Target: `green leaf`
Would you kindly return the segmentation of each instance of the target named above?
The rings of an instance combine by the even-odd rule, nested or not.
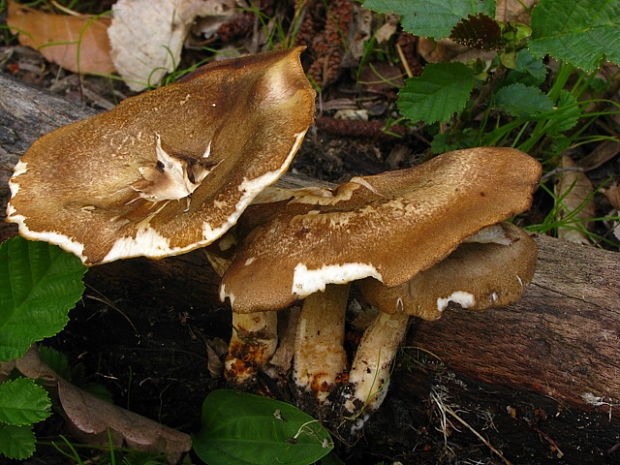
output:
[[[305,465],[313,463],[328,454],[333,448],[333,443],[328,433],[318,421],[289,404],[255,395],[228,390],[218,390],[210,393],[205,399],[202,409],[202,431],[193,438],[194,451],[202,460],[210,465]]]
[[[558,134],[558,133],[569,130],[575,126],[581,116],[581,111],[576,98],[569,92],[565,90],[561,90],[560,92],[556,110],[550,119],[551,121],[551,125],[548,129],[548,133]]]
[[[0,424],[0,453],[11,459],[21,460],[29,458],[35,452],[35,436],[30,426],[22,426],[4,425]]]
[[[516,69],[510,71],[507,76],[506,83],[514,83],[519,82],[526,85],[535,86],[541,85],[545,80],[548,71],[541,58],[536,58],[526,49],[521,49],[516,55],[515,61]]]
[[[454,26],[463,18],[481,13],[493,18],[495,14],[495,0],[366,0],[363,7],[382,13],[394,13],[400,15],[403,29],[411,34],[439,39],[449,37]]]
[[[45,389],[34,382],[34,380],[26,378],[17,378],[17,379],[0,384],[0,422],[16,426],[20,426],[29,425],[43,420],[51,414],[51,402]]]
[[[520,83],[505,86],[496,93],[496,107],[500,110],[510,115],[518,117],[529,117],[546,111],[550,111],[554,108],[551,100],[538,88],[526,86]]]
[[[398,105],[401,112],[404,116],[415,122],[420,120],[430,123],[438,121],[447,122],[453,114],[462,110],[469,99],[474,83],[474,75],[472,70],[463,64],[455,62],[456,63],[447,63],[427,64],[421,76],[408,79],[399,94]]]
[[[557,59],[567,62],[588,72],[595,71],[605,59],[620,64],[620,2],[616,0],[572,0],[569,5],[563,0],[540,0],[532,13],[532,37],[528,45],[533,55],[540,57],[548,54]]]
[[[55,334],[65,326],[68,319],[68,312],[80,298],[84,289],[81,279],[87,268],[73,255],[63,251],[59,247],[42,242],[33,242],[17,237],[0,244],[0,361],[21,357],[32,343]]]
[[[70,379],[69,363],[66,355],[54,348],[38,344],[37,349],[40,359],[50,368],[60,376],[66,379]]]

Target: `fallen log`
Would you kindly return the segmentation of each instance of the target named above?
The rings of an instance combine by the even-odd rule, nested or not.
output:
[[[607,412],[611,405],[620,405],[620,257],[618,253],[572,244],[541,235],[536,238],[540,251],[537,272],[523,299],[516,305],[480,313],[449,309],[441,320],[430,322],[419,322],[409,336],[408,344],[432,352],[455,371],[475,379],[541,393],[564,403],[585,408],[600,408]],[[56,127],[93,115],[93,111],[0,74],[0,173],[0,219],[4,218],[4,209],[8,195],[7,180],[18,158],[36,138]],[[156,261],[137,259],[100,266],[93,270],[90,278],[118,284],[129,279],[150,279],[154,275],[165,277],[185,275],[195,283],[183,295],[183,299],[215,299],[217,277],[206,272],[195,272],[209,269],[199,250],[185,256]],[[289,186],[306,186],[315,182],[288,176],[282,181]],[[16,234],[13,225],[3,224],[0,230],[0,239]],[[612,408],[612,415],[620,417],[620,408]]]

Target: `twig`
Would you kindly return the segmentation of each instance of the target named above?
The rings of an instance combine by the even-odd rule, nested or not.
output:
[[[111,301],[100,292],[98,290],[87,284],[86,286],[91,290],[102,296],[100,297],[90,295],[86,295],[86,298],[102,303],[117,311],[119,314],[125,318],[133,329],[135,334],[139,335],[140,333],[129,317],[119,308]]]
[[[403,65],[405,71],[408,77],[411,78],[414,76],[410,67],[407,59],[402,49],[401,45],[398,43],[395,45],[400,59]]]
[[[565,167],[563,168],[556,168],[543,175],[541,178],[542,180],[547,179],[561,173],[566,172],[572,171],[577,172],[584,172],[584,169],[581,167]]]
[[[431,393],[431,397],[435,403],[436,403],[442,414],[442,416],[445,420],[445,413],[447,413],[467,428],[490,449],[494,453],[507,465],[513,465],[510,461],[503,456],[502,452],[497,449],[487,440],[453,410],[444,403],[442,403],[435,393]]]

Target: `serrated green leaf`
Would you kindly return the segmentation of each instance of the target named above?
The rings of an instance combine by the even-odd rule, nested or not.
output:
[[[411,34],[439,39],[449,37],[452,29],[461,19],[471,15],[482,13],[493,18],[495,14],[495,0],[365,0],[364,7],[382,13],[393,13],[401,15],[401,22],[403,29]]]
[[[554,114],[550,119],[552,123],[547,132],[550,134],[557,134],[561,132],[569,130],[575,126],[581,116],[581,111],[576,98],[569,92],[565,90],[561,90]]]
[[[202,420],[203,430],[193,438],[193,449],[201,459],[210,465],[274,465],[307,465],[315,462],[329,453],[333,447],[333,443],[328,433],[318,421],[289,404],[250,394],[229,390],[218,390],[210,393],[204,401],[202,409]]]
[[[66,379],[70,379],[70,375],[69,364],[67,356],[54,348],[38,344],[37,349],[40,359],[50,368],[60,376]]]
[[[33,242],[17,237],[0,244],[0,361],[21,357],[32,343],[55,334],[65,326],[68,319],[68,311],[73,308],[83,293],[84,287],[81,280],[87,268],[73,255],[63,251],[59,247],[42,242]]]
[[[540,0],[532,13],[532,36],[528,46],[534,56],[542,57],[548,55],[583,69],[588,72],[594,71],[605,59],[620,65],[620,2],[616,0],[572,0],[569,7],[564,0]]]
[[[35,436],[30,426],[22,426],[4,425],[0,424],[0,453],[11,459],[22,460],[26,459],[32,456],[35,450]]]
[[[504,87],[497,92],[496,97],[496,107],[500,110],[512,116],[521,117],[525,117],[532,116],[546,111],[550,111],[554,108],[551,100],[538,88],[526,86],[520,83],[516,83]]]
[[[530,51],[526,49],[522,49],[516,54],[515,61],[515,69],[510,71],[507,76],[506,83],[514,83],[519,82],[526,85],[533,86],[539,86],[545,81],[548,70],[541,58],[533,57]]]
[[[33,379],[23,378],[17,378],[0,384],[0,422],[16,426],[20,426],[29,425],[43,420],[50,415],[51,403],[47,393],[44,388],[36,384]]]
[[[462,110],[468,100],[474,85],[474,75],[472,70],[463,64],[455,62],[456,63],[447,63],[427,64],[421,76],[408,79],[399,94],[398,105],[400,112],[406,117],[413,121],[424,121],[428,123],[439,121],[444,122],[448,121],[453,114]]]

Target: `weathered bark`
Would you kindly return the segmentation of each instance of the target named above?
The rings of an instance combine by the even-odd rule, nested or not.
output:
[[[547,237],[537,237],[540,254],[535,280],[517,305],[478,313],[459,310],[447,311],[442,319],[432,322],[421,322],[409,338],[409,344],[431,351],[455,371],[474,378],[546,394],[560,401],[584,407],[588,405],[582,395],[590,393],[607,403],[620,404],[620,254],[568,243]],[[58,126],[90,116],[94,112],[4,76],[0,75],[0,212],[2,219],[8,192],[6,181],[16,160],[36,138]],[[207,261],[199,250],[183,256],[156,261],[137,259],[100,266],[91,271],[91,279],[101,279],[102,286],[132,281],[139,290],[139,280],[161,279],[163,283],[183,275],[194,284],[181,291],[180,299],[204,302],[209,299],[216,303],[216,276],[208,271]],[[289,187],[306,186],[313,182],[289,176],[282,182]],[[16,233],[14,229],[5,228],[0,230],[0,239]],[[178,287],[162,286],[162,292],[179,292]],[[620,417],[620,408],[614,408],[611,413]]]
[[[13,167],[19,158],[38,137],[56,128],[94,115],[95,111],[86,107],[81,107],[61,97],[29,85],[0,73],[0,241],[5,239],[15,234],[16,225],[4,223],[6,205],[8,198],[8,189],[7,182],[11,175]]]
[[[609,403],[620,405],[620,254],[546,237],[537,237],[539,256],[536,273],[522,300],[513,306],[477,313],[464,310],[449,311],[438,321],[420,323],[408,341],[411,345],[431,351],[450,367],[461,374],[492,383],[501,383],[517,388],[537,391],[565,403],[576,405],[587,404],[585,397],[589,393]],[[611,411],[620,418],[620,407]]]

